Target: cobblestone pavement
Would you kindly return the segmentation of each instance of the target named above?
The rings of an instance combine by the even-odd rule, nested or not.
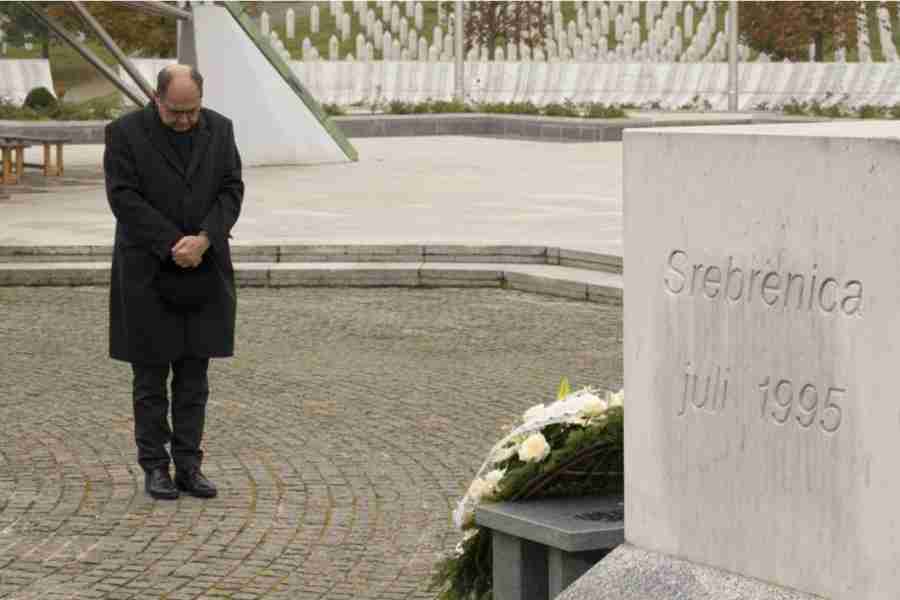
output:
[[[622,381],[621,308],[500,290],[310,289],[241,289],[236,358],[213,362],[204,471],[220,486],[219,498],[154,501],[143,493],[143,479],[134,459],[129,365],[112,362],[106,356],[107,288],[0,288],[0,590],[0,599],[100,598],[104,599],[275,598],[434,598],[427,584],[436,560],[458,542],[449,513],[493,442],[529,405],[552,398],[562,374],[575,384],[618,388]]]

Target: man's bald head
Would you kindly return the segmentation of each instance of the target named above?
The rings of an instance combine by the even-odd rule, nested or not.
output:
[[[193,85],[201,98],[203,94],[203,77],[193,66],[181,64],[174,64],[163,68],[159,73],[157,79],[157,95],[162,98],[165,98],[171,86],[175,85],[179,88],[178,92],[184,92],[184,86],[188,86]]]
[[[160,71],[157,80],[156,104],[160,118],[165,125],[179,132],[188,131],[196,125],[199,118],[203,92],[203,79],[199,72],[191,66],[177,64],[168,66]]]

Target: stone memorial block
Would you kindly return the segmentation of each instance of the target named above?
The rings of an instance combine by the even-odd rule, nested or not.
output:
[[[309,38],[307,37],[303,39],[301,46],[301,56],[304,61],[310,59],[311,57],[312,44]]]
[[[417,55],[419,60],[424,61],[429,58],[429,47],[426,38],[423,36],[418,39],[418,46]],[[437,54],[437,50],[435,47],[435,51]]]
[[[684,8],[684,16],[683,18],[685,35],[689,38],[692,38],[694,34],[694,12],[693,5],[689,4]]]
[[[377,19],[373,10],[370,9],[366,12],[365,19],[362,25],[363,25],[365,29],[365,34],[368,39],[374,38],[374,29]]]
[[[363,50],[365,46],[366,42],[365,38],[360,32],[356,38],[355,44],[356,48],[356,55],[362,59],[364,53]]]
[[[402,60],[401,56],[402,48],[399,40],[394,39],[390,46],[391,50],[391,60]]]
[[[399,40],[402,46],[407,43],[409,34],[409,26],[406,17],[402,17],[400,23],[399,36]]]
[[[410,58],[414,60],[417,56],[418,44],[418,38],[416,30],[412,29],[409,33],[407,47],[409,52]]]
[[[615,19],[615,39],[617,42],[621,42],[624,36],[625,30],[624,20],[621,14],[618,14]]]
[[[374,46],[370,40],[368,43],[367,41],[364,49],[366,56],[366,60],[372,61],[376,60],[376,56]]]
[[[900,480],[895,470],[900,447],[900,409],[892,382],[900,361],[900,278],[895,273],[900,256],[900,172],[895,166],[900,147],[900,123],[886,121],[626,130],[624,141],[624,237],[628,266],[624,272],[625,382],[629,397],[625,455],[626,540],[635,547],[830,600],[880,600],[900,597]]]
[[[453,34],[448,32],[444,37],[443,50],[443,54],[452,57],[454,56],[454,41]],[[439,40],[436,40],[436,43],[439,43]]]
[[[641,28],[637,22],[632,22],[631,30],[630,30],[633,43],[638,44],[642,41],[641,33]],[[648,29],[648,34],[652,30]]]
[[[267,11],[263,11],[260,16],[260,31],[264,36],[268,36],[271,30],[270,23],[270,17]]]
[[[338,60],[339,56],[339,42],[336,36],[332,35],[329,41],[329,60],[334,61]]]
[[[424,9],[421,3],[416,3],[415,8],[415,17],[414,17],[416,29],[420,31],[424,28]]]
[[[346,13],[339,16],[341,24],[340,31],[341,29],[341,41],[347,41],[351,33],[351,23],[349,14]]]
[[[594,1],[586,1],[587,11],[587,20],[590,22],[594,20],[597,16],[598,2]]]
[[[285,17],[286,35],[287,39],[295,39],[296,19],[294,10],[289,7],[285,13]]]
[[[509,61],[514,62],[518,60],[517,46],[514,41],[510,41],[507,45],[507,55]]]
[[[432,41],[434,44],[441,45],[443,41],[444,37],[442,28],[438,24],[433,28],[432,37]]]
[[[399,34],[400,26],[400,10],[398,6],[394,5],[391,10],[391,33],[396,35]]]
[[[414,0],[405,0],[403,3],[404,11],[404,15],[409,18],[412,18],[414,15],[414,7],[415,3]]]
[[[577,26],[574,21],[569,21],[566,31],[566,44],[570,49],[574,47],[574,41],[578,35]]]
[[[443,3],[439,1],[437,4],[437,20],[438,24],[443,24],[445,20],[445,15],[443,5]],[[434,37],[435,41],[440,38]]]
[[[373,27],[372,37],[375,45],[375,49],[382,49],[383,38],[385,33],[383,24],[381,20],[376,20]]]
[[[610,18],[609,9],[605,3],[601,8],[601,14],[600,18],[601,30],[604,35],[609,35],[609,30]]]
[[[320,29],[320,12],[318,4],[313,4],[310,9],[310,29],[312,33],[319,33]]]
[[[393,40],[393,38],[389,32],[385,32],[381,37],[374,41],[375,49],[382,51],[382,55],[385,60],[389,60],[391,55],[391,51]]]

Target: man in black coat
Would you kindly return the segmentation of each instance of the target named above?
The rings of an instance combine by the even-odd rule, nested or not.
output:
[[[231,120],[201,106],[204,80],[194,68],[184,65],[172,65],[159,73],[155,101],[107,125],[104,164],[108,201],[117,221],[110,287],[110,356],[132,364],[135,427],[138,461],[145,473],[145,490],[154,498],[175,499],[181,490],[198,497],[214,497],[218,490],[201,472],[201,444],[209,392],[207,373],[209,358],[233,355],[236,308],[236,291],[229,243],[230,233],[240,213],[244,188]],[[171,369],[171,429],[168,420],[167,380]],[[175,464],[175,482],[171,478],[166,443],[171,443],[171,459]]]

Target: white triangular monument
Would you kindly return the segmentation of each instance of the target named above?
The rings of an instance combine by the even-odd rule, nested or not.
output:
[[[204,76],[204,105],[233,119],[237,143],[245,165],[309,164],[348,162],[356,160],[357,152],[302,84],[282,57],[260,32],[249,16],[243,13],[239,2],[225,2],[220,5],[192,3],[193,19],[189,28],[193,34],[192,47],[184,49],[178,60],[194,64]]]

